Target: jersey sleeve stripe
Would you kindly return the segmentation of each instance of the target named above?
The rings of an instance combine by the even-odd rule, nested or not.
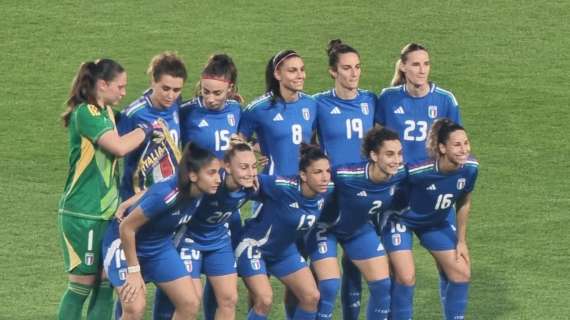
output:
[[[450,98],[455,106],[458,106],[458,102],[453,94],[449,91],[443,89],[439,87],[436,87],[435,92],[442,94]]]

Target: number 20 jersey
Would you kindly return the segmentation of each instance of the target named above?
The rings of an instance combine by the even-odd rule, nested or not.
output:
[[[403,155],[406,163],[422,161],[428,158],[426,147],[426,142],[430,128],[434,121],[439,118],[448,118],[456,123],[461,124],[459,108],[457,101],[451,92],[445,90],[431,83],[429,93],[422,97],[412,97],[407,91],[405,85],[396,86],[383,89],[379,96],[375,113],[375,120],[381,125],[398,133],[403,146]]]

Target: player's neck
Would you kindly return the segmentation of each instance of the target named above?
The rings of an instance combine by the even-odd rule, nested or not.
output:
[[[335,84],[335,92],[336,96],[344,100],[350,100],[354,99],[357,95],[358,93],[357,88],[351,89],[343,87],[337,84]]]
[[[197,198],[201,196],[202,196],[203,192],[199,190],[197,186],[193,185],[190,188],[190,192],[189,197],[192,199]]]
[[[234,178],[230,175],[228,175],[225,180],[225,185],[228,191],[233,192],[238,190],[241,186],[235,182]]]
[[[159,103],[154,95],[155,94],[151,94],[150,96],[150,100],[152,104],[152,107],[158,110],[162,111],[166,109],[167,108],[163,106],[159,104]]]
[[[307,183],[301,183],[301,191],[302,195],[306,198],[313,198],[317,196],[317,192],[310,188]]]
[[[380,183],[388,180],[391,177],[387,173],[381,170],[377,166],[374,162],[370,162],[369,166],[368,167],[368,174],[370,178],[374,183]]]
[[[441,172],[445,173],[449,173],[455,171],[460,168],[461,165],[455,163],[451,161],[445,157],[440,157],[437,162],[438,170]]]
[[[423,97],[427,95],[429,93],[430,87],[429,83],[425,84],[426,85],[417,86],[411,83],[408,82],[404,85],[406,86],[406,90],[410,96],[417,97]]]
[[[288,103],[291,103],[297,101],[299,98],[299,92],[297,91],[293,91],[283,87],[281,87],[280,90],[281,96],[284,101]]]

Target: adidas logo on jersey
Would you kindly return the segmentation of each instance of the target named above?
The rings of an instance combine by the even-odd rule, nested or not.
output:
[[[436,189],[436,188],[435,184],[432,184],[425,189],[428,190],[435,191]]]
[[[340,109],[336,106],[331,110],[330,114],[341,114],[341,113]]]
[[[403,108],[404,107],[400,106],[398,108],[394,110],[394,114],[403,114],[405,113]]]
[[[209,125],[207,121],[204,119],[202,119],[198,125],[198,127],[207,127]]]
[[[299,208],[299,206],[298,202],[294,202],[289,205],[289,206],[293,208]]]
[[[364,190],[362,191],[358,193],[357,192],[357,196],[362,197],[367,197],[367,192]]]
[[[273,118],[273,121],[282,121],[284,120],[283,116],[279,113]]]

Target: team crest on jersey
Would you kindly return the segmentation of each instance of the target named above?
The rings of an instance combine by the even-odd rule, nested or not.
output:
[[[361,103],[360,106],[361,110],[364,115],[368,115],[369,113],[369,108],[368,103]]]
[[[261,266],[259,259],[252,259],[251,262],[251,268],[254,270],[260,270]]]
[[[309,108],[302,108],[302,114],[303,118],[307,121],[309,121],[310,117],[310,112]]]
[[[94,261],[94,254],[91,252],[87,252],[85,255],[84,259],[87,266],[89,266],[93,265]]]
[[[399,246],[401,243],[401,235],[397,233],[396,234],[392,234],[392,244],[395,246]]]
[[[458,190],[462,190],[465,186],[466,182],[465,178],[461,178],[457,180],[457,188]]]
[[[433,119],[437,118],[438,114],[438,109],[436,105],[432,105],[428,106],[428,116]]]
[[[328,247],[326,242],[319,242],[318,245],[318,252],[321,254],[326,254],[328,250]]]
[[[230,113],[230,114],[227,115],[227,121],[230,126],[234,127],[236,123],[236,121],[234,115]]]

